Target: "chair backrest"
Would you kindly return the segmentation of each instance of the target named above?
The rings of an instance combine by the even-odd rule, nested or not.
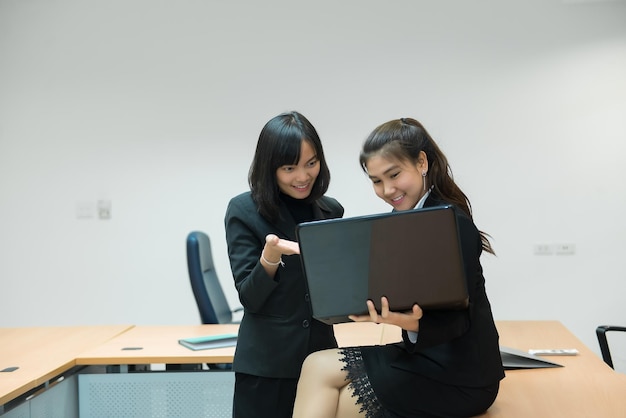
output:
[[[202,323],[205,324],[216,324],[231,323],[233,318],[232,313],[218,278],[215,268],[213,260],[209,236],[202,231],[191,231],[187,237],[187,259],[189,276],[193,292],[199,311]]]
[[[598,340],[603,360],[608,365],[612,368],[615,368],[613,362],[606,333],[614,331],[626,332],[626,327],[618,326],[605,325],[601,325],[596,328],[596,333]]]

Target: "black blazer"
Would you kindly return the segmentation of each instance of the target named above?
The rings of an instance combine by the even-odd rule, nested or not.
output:
[[[411,343],[405,330],[402,334],[404,342],[401,353],[391,361],[391,366],[413,372],[440,382],[463,386],[480,387],[491,385],[502,379],[504,375],[499,348],[499,337],[495,326],[489,301],[486,294],[484,278],[479,258],[482,252],[481,242],[479,232],[472,220],[460,210],[456,209],[461,241],[469,299],[469,308],[464,310],[440,311],[426,311],[420,321],[417,343]],[[424,206],[428,207],[446,204],[431,194],[427,199]]]
[[[295,222],[285,205],[281,205],[279,221],[274,225],[270,223],[258,213],[258,208],[248,191],[235,197],[229,202],[225,217],[226,237],[231,268],[244,313],[239,330],[239,336],[233,364],[234,371],[258,376],[277,378],[298,378],[304,358],[313,351],[337,346],[332,327],[315,320],[312,317],[307,287],[299,255],[283,256],[284,266],[279,267],[274,279],[268,276],[259,260],[268,233],[277,234],[280,238],[296,241]],[[344,209],[336,199],[323,197],[313,204],[314,219],[336,218],[343,216]]]

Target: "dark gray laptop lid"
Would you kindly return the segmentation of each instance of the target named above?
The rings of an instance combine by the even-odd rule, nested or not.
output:
[[[350,314],[366,314],[365,300],[372,299],[379,310],[381,295],[388,296],[392,310],[409,310],[415,302],[425,309],[454,309],[467,307],[468,299],[462,257],[454,209],[450,205],[415,210],[309,222],[298,225],[297,231],[303,267],[307,281],[314,318],[327,323],[347,322]]]

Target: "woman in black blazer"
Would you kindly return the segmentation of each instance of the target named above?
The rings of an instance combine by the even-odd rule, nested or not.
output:
[[[298,378],[304,358],[312,352],[337,346],[332,327],[312,318],[307,286],[298,253],[295,233],[296,225],[301,222],[343,216],[343,208],[335,199],[324,196],[329,186],[330,176],[319,137],[315,129],[304,116],[294,111],[277,116],[268,122],[261,132],[249,174],[250,191],[230,199],[225,217],[226,237],[231,268],[239,298],[244,309],[233,365],[236,377],[232,416],[238,418],[291,417]]]
[[[355,321],[369,321],[396,325],[402,328],[403,342],[389,345],[326,350],[311,354],[305,361],[298,388],[293,417],[468,417],[482,413],[490,407],[497,395],[500,381],[504,376],[499,347],[498,335],[486,293],[480,258],[482,251],[494,253],[486,235],[473,224],[469,200],[455,183],[446,158],[419,121],[409,118],[389,121],[375,129],[365,141],[360,158],[361,166],[371,180],[376,194],[399,211],[451,203],[456,209],[470,303],[466,310],[424,311],[416,304],[410,312],[390,312],[387,298],[381,296],[381,313],[377,312],[372,301],[367,301],[369,315],[350,317]]]

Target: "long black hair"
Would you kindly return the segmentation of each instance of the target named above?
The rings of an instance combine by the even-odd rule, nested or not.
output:
[[[291,111],[278,115],[267,122],[260,133],[254,157],[249,171],[248,180],[253,199],[258,206],[260,214],[271,222],[277,221],[279,214],[280,197],[276,173],[281,166],[298,164],[302,141],[307,141],[313,148],[320,163],[320,171],[309,196],[304,200],[311,203],[323,196],[328,189],[330,181],[330,173],[324,155],[321,141],[316,130],[306,117],[295,111]]]

